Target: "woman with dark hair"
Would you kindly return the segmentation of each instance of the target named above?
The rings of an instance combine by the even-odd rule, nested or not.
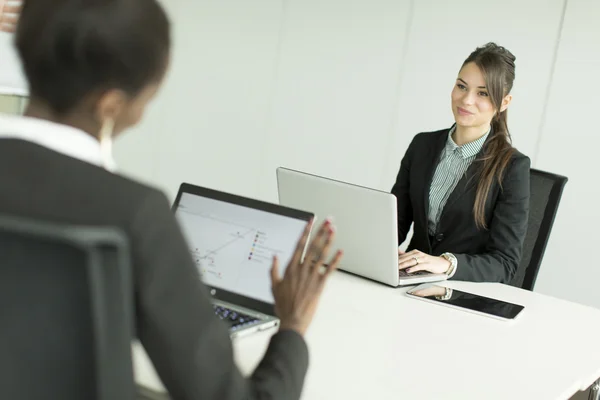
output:
[[[512,99],[511,91],[515,77],[515,57],[506,49],[492,42],[476,49],[465,61],[460,70],[451,95],[451,101],[455,124],[449,129],[418,134],[413,139],[402,161],[392,193],[397,197],[399,245],[406,239],[410,226],[414,221],[414,233],[406,253],[399,250],[399,269],[412,273],[420,271],[445,274],[457,280],[499,282],[509,283],[514,276],[520,262],[527,227],[529,204],[529,177],[530,159],[512,147],[507,121],[507,111]]]
[[[303,337],[311,321],[327,278],[340,260],[339,251],[327,267],[323,267],[334,233],[331,223],[324,222],[305,252],[308,266],[300,259],[309,233],[306,229],[282,279],[278,273],[278,261],[274,258],[271,275],[275,309],[280,319],[280,331],[273,336],[263,360],[249,379],[244,378],[234,364],[228,326],[216,317],[207,292],[166,197],[159,191],[118,175],[111,154],[111,140],[140,121],[147,105],[157,92],[168,68],[171,45],[169,20],[156,0],[26,0],[17,28],[15,41],[29,85],[30,101],[24,117],[0,116],[0,213],[76,225],[117,227],[126,232],[130,243],[135,296],[135,331],[173,399],[243,399],[260,398],[299,399],[308,364],[308,350]]]

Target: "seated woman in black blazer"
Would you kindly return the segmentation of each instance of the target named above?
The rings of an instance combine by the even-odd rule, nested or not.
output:
[[[411,225],[414,221],[414,234],[406,253],[399,250],[399,268],[412,272],[424,270],[436,273],[447,273],[452,279],[481,282],[511,282],[520,262],[523,242],[527,228],[529,201],[529,177],[530,159],[513,148],[507,124],[507,109],[512,100],[511,91],[515,75],[515,57],[505,48],[490,43],[475,50],[464,62],[451,95],[455,123],[450,129],[421,133],[415,136],[402,160],[397,179],[391,191],[397,197],[399,245],[405,240]]]

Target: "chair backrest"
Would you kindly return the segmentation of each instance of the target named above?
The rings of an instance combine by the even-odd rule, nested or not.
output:
[[[126,236],[116,230],[108,228],[65,226],[0,215],[0,397],[15,400],[77,399],[104,400],[133,399],[135,394],[131,353],[133,305],[130,261]]]
[[[568,178],[558,175],[534,169],[530,169],[530,203],[527,233],[524,242],[521,262],[511,285],[528,290],[533,290],[552,228],[559,205],[563,190]]]

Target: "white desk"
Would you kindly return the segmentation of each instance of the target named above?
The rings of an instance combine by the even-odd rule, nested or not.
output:
[[[311,360],[302,399],[462,399],[527,399],[567,399],[580,390],[584,390],[600,377],[600,310],[498,284],[478,284],[448,281],[447,286],[522,304],[526,307],[517,321],[507,323],[405,297],[405,289],[395,289],[340,272],[332,276],[323,296],[319,310],[307,336]],[[248,375],[260,361],[272,331],[238,339],[235,343],[236,361],[242,371]],[[140,345],[134,345],[134,354],[137,383],[158,390],[163,389]]]

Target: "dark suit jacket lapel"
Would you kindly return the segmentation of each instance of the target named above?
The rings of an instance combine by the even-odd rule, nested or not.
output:
[[[440,218],[440,222],[443,217],[446,209],[448,208],[462,196],[474,187],[478,181],[478,173],[481,163],[479,160],[475,160],[468,168],[467,170],[456,186],[452,193],[450,195],[443,209]]]
[[[480,159],[484,155],[484,150],[492,135],[491,131],[486,141],[472,163],[467,170],[450,195],[442,211],[440,218],[440,222],[441,222],[447,209],[462,196],[470,190],[476,187],[479,180],[479,174],[484,162]]]

